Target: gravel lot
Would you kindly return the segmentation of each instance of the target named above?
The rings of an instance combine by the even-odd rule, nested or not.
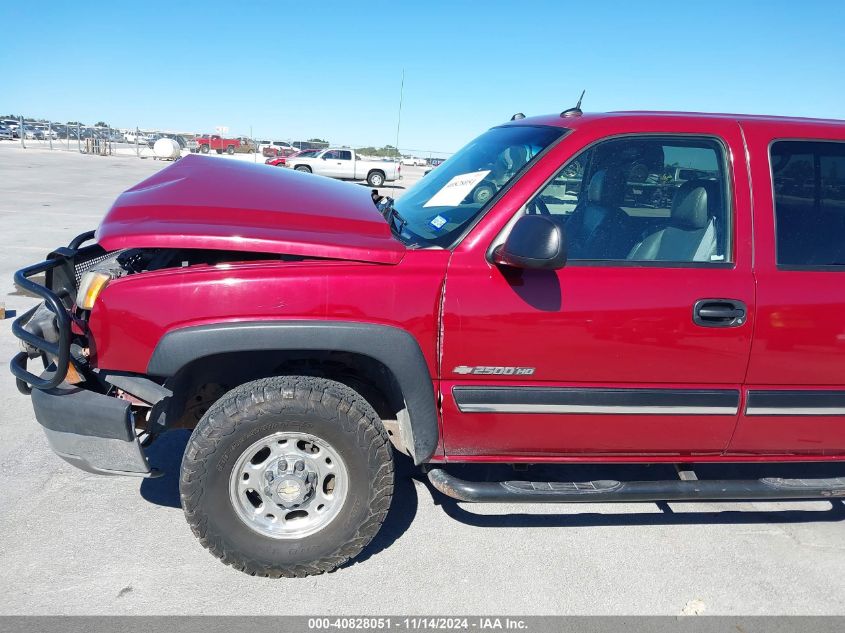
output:
[[[0,608],[2,614],[490,614],[845,614],[845,504],[837,502],[570,506],[472,506],[450,502],[432,490],[419,473],[401,461],[394,503],[383,531],[358,561],[336,573],[300,580],[253,579],[222,565],[198,544],[185,523],[178,502],[177,471],[187,434],[179,432],[162,438],[150,449],[151,462],[167,471],[166,477],[151,481],[93,476],[74,469],[52,454],[32,414],[29,400],[17,393],[11,376],[4,371],[0,378]],[[5,242],[0,252],[0,291],[7,310],[21,313],[35,301],[14,293],[12,272],[96,224],[118,193],[164,166],[160,162],[133,158],[84,156],[74,152],[24,150],[5,142],[0,145],[0,214]],[[0,357],[7,360],[18,350],[7,319],[0,324]],[[666,468],[604,470],[600,476],[666,476]],[[421,168],[403,167],[405,187],[423,172]],[[572,477],[597,476],[582,469]]]

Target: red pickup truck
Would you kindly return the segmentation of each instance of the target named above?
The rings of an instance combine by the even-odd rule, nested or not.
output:
[[[842,462],[845,451],[845,123],[770,117],[646,112],[591,114],[570,110],[561,114],[515,120],[485,132],[396,200],[372,198],[367,188],[293,172],[190,155],[121,194],[100,225],[15,275],[16,285],[45,299],[16,320],[13,330],[25,346],[10,366],[54,449],[64,459],[90,472],[155,476],[144,449],[169,428],[194,428],[181,465],[181,496],[186,518],[203,545],[228,564],[256,576],[302,576],[332,570],[358,554],[378,531],[391,503],[396,453],[408,454],[441,493],[468,502],[550,502],[807,499],[845,497],[845,477],[785,477],[773,468],[787,462]],[[664,480],[531,481],[518,474],[505,481],[458,479],[449,464],[458,463],[675,463],[683,477]],[[693,463],[755,462],[770,470],[760,479],[697,479]],[[31,278],[46,272],[44,286]]]
[[[198,153],[208,154],[211,149],[217,153],[221,155],[224,151],[228,154],[241,153],[254,153],[256,149],[254,144],[251,140],[244,137],[234,138],[225,138],[219,135],[207,135],[196,138],[197,148]]]

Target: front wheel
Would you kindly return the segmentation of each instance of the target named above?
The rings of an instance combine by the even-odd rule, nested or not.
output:
[[[251,575],[271,577],[300,577],[331,571],[357,555],[377,533],[387,513],[393,490],[393,462],[388,436],[374,409],[356,392],[341,383],[314,377],[274,377],[247,383],[229,392],[211,407],[194,430],[182,461],[180,488],[183,509],[193,531],[203,545],[224,562]]]
[[[232,155],[235,153],[235,149],[234,146],[228,146],[226,152],[228,153],[226,154]]]
[[[384,184],[385,180],[385,175],[381,172],[377,171],[373,171],[368,174],[367,178],[367,182],[369,186],[374,187],[380,187]]]

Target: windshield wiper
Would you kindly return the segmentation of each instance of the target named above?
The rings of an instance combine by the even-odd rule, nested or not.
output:
[[[402,229],[407,225],[407,220],[401,216],[394,206],[394,199],[390,197],[385,197],[383,201],[379,205],[379,209],[393,232],[399,237],[401,238]]]

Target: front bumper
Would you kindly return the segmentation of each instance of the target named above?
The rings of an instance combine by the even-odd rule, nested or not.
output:
[[[70,384],[65,379],[72,363],[77,371],[87,366],[86,358],[72,352],[74,338],[72,308],[79,277],[86,268],[102,258],[105,253],[96,246],[80,249],[83,243],[93,238],[93,231],[77,236],[67,247],[57,249],[44,261],[21,270],[15,274],[15,284],[20,288],[42,298],[44,303],[29,310],[14,321],[12,333],[25,344],[26,350],[16,355],[9,365],[21,393],[31,394],[35,415],[45,432],[52,448],[62,458],[83,470],[94,473],[130,475],[147,477],[154,476],[135,432],[134,414],[129,402],[97,391]],[[44,327],[28,327],[30,321],[43,306],[53,320],[36,317],[45,323]],[[46,369],[38,375],[29,371],[27,367],[29,360],[39,355]],[[38,283],[29,278],[40,273],[45,273],[45,285]]]
[[[42,427],[54,452],[67,462],[85,471],[100,474],[151,477],[159,474],[151,469],[135,432],[134,418],[130,402],[62,382],[51,389],[33,389],[32,402],[36,418]],[[51,379],[50,372],[43,372],[42,379]]]

